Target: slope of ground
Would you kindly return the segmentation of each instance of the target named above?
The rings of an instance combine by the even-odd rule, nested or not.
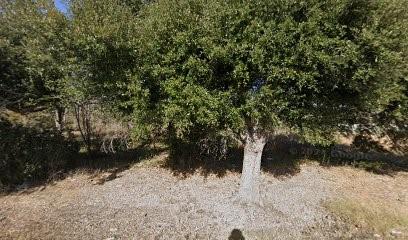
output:
[[[373,174],[360,169],[345,167],[337,167],[330,169],[329,174],[333,182],[332,186],[337,195],[330,201],[326,202],[326,206],[335,214],[339,216],[344,220],[356,226],[354,230],[370,232],[377,238],[399,238],[408,239],[408,172],[401,172],[393,176]]]
[[[407,212],[407,192],[408,176],[401,173],[394,177],[373,175],[362,171],[343,167],[325,168],[312,164],[304,164],[297,175],[278,179],[267,173],[262,175],[262,193],[264,201],[264,206],[244,206],[234,200],[239,183],[239,174],[229,173],[222,178],[212,175],[204,177],[198,173],[186,178],[177,177],[169,170],[157,167],[135,166],[121,173],[115,178],[105,182],[86,174],[75,174],[66,179],[28,193],[21,192],[0,198],[0,239],[232,239],[329,239],[360,238],[364,239],[390,237],[384,233],[377,233],[367,225],[354,225],[353,219],[340,221],[348,216],[346,212],[333,207],[343,195],[362,200],[375,196],[377,202],[387,203],[392,202],[394,209],[404,214]],[[404,239],[405,229],[400,228],[392,233]]]

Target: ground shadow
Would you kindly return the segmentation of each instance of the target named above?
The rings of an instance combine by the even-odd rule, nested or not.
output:
[[[298,149],[301,145],[299,141],[293,136],[289,136],[279,135],[270,140],[266,145],[263,152],[262,161],[262,170],[266,172],[271,174],[276,177],[289,177],[295,175],[300,172],[300,165],[304,160],[303,156],[293,154],[293,149]]]
[[[85,172],[91,175],[93,179],[91,180],[94,184],[98,184],[100,185],[120,177],[120,173],[128,169],[135,164],[151,158],[167,150],[165,147],[151,146],[144,145],[146,146],[140,146],[136,148],[116,153],[112,153],[106,154],[102,153],[84,154],[73,162],[71,167],[69,168],[71,171],[78,171]]]
[[[199,150],[194,147],[187,147],[181,152],[174,152],[170,151],[170,153],[164,164],[161,166],[172,171],[174,175],[182,177],[187,177],[192,175],[199,171],[202,175],[206,177],[211,174],[215,174],[217,177],[221,177],[225,176],[229,172],[240,172],[242,167],[242,163],[243,149],[239,148],[229,148],[227,154],[222,158],[218,158],[208,155],[204,154],[200,154]]]
[[[171,152],[161,167],[171,170],[176,176],[187,177],[198,172],[205,177],[211,174],[221,177],[225,176],[228,172],[238,173],[242,172],[243,147],[229,148],[225,157],[219,158],[206,154],[201,154],[196,148],[183,146],[181,152],[173,152],[165,146],[142,146],[134,149],[113,154],[81,154],[72,161],[67,168],[55,173],[47,180],[28,183],[21,188],[13,188],[10,192],[30,193],[51,184],[57,180],[61,180],[67,177],[71,173],[77,171],[85,172],[95,177],[95,184],[103,184],[120,176],[120,173],[130,168],[132,165],[151,158],[163,152]],[[372,147],[373,142],[367,142],[362,138],[358,138],[352,145],[343,145],[323,146],[307,144],[294,136],[285,136],[281,135],[270,140],[265,147],[262,158],[262,170],[278,178],[284,178],[293,176],[300,172],[302,162],[314,161],[325,167],[340,166],[347,165],[364,169],[373,173],[392,175],[398,172],[408,171],[408,159],[406,155],[397,155],[378,146]]]
[[[119,168],[126,169],[133,165],[142,161],[153,157],[164,151],[168,150],[166,147],[150,146],[139,146],[139,147],[116,153],[105,154],[103,153],[98,153],[88,154],[84,153],[79,156],[76,160],[71,163],[70,170],[83,170],[91,173],[95,171],[104,171],[117,169]]]
[[[233,229],[229,237],[228,236],[228,240],[245,240],[245,237],[243,235],[241,230],[237,229]]]
[[[404,171],[404,172],[408,171],[408,156],[403,154],[397,154],[394,152],[388,150],[380,143],[375,141],[369,137],[360,135],[355,137],[353,142],[349,145],[345,144],[335,144],[328,146],[307,144],[301,141],[297,138],[293,136],[288,137],[284,136],[275,140],[280,147],[274,149],[278,156],[283,153],[286,155],[278,161],[288,161],[288,165],[291,161],[295,161],[295,166],[299,166],[302,161],[313,161],[317,162],[322,166],[328,167],[337,166],[342,166],[346,165],[363,169],[378,174],[392,175],[398,172]]]
[[[243,147],[238,146],[229,148],[225,157],[219,158],[205,154],[199,154],[199,150],[193,146],[185,146],[182,152],[171,152],[166,162],[163,167],[170,169],[177,176],[187,177],[197,172],[206,177],[211,174],[222,177],[229,172],[241,173],[242,169],[242,161],[244,152]],[[289,146],[293,146],[296,142],[293,141],[291,137],[283,136],[277,136],[274,140],[267,143],[263,152],[262,159],[262,170],[276,177],[288,177],[297,174],[300,170],[300,164],[302,161],[302,156],[291,154]]]
[[[14,193],[25,194],[29,194],[38,191],[42,191],[48,186],[53,185],[58,181],[62,180],[76,172],[83,172],[89,174],[92,178],[90,181],[94,184],[102,184],[120,177],[120,173],[128,169],[133,165],[153,157],[168,149],[164,147],[150,146],[140,146],[140,147],[121,152],[108,154],[98,153],[86,154],[88,153],[82,153],[69,162],[67,167],[51,175],[49,178],[25,183],[15,187],[11,188],[3,194],[10,194]]]
[[[354,143],[350,145],[339,144],[328,146],[314,145],[302,142],[300,139],[293,135],[287,136],[281,135],[275,137],[269,141],[265,147],[262,158],[262,170],[278,178],[293,176],[300,172],[300,165],[305,162],[310,161],[314,161],[325,167],[349,165],[350,166],[361,168],[374,173],[392,175],[397,172],[404,171],[408,171],[408,159],[406,155],[401,156],[385,150],[379,146],[373,146],[374,142],[366,142],[363,138],[357,137]],[[197,154],[199,151],[193,147],[184,147],[182,153],[171,153],[164,166],[172,171],[175,175],[186,177],[198,172],[206,177],[210,174],[214,174],[219,177],[223,177],[226,173],[231,172],[241,173],[242,169],[243,149],[242,147],[229,148],[225,158],[219,159],[209,155]]]

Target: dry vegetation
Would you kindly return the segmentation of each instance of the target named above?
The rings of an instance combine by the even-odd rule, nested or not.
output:
[[[380,239],[381,235],[385,237],[400,236],[408,237],[405,233],[407,231],[408,221],[408,215],[401,210],[401,208],[389,207],[382,202],[375,202],[371,200],[364,202],[357,198],[348,199],[336,200],[327,204],[328,208],[338,215],[358,228],[367,229],[367,231],[371,231],[375,232],[374,236],[378,236]]]
[[[63,180],[43,187],[31,188],[0,198],[0,239],[197,239],[268,239],[369,239],[406,238],[408,203],[407,194],[408,174],[404,172],[397,173],[393,176],[378,175],[350,167],[322,167],[312,162],[302,164],[294,174],[278,177],[266,171],[262,176],[262,193],[264,200],[264,206],[245,206],[234,201],[239,184],[239,173],[234,170],[227,170],[221,178],[204,168],[197,168],[185,176],[167,167],[168,154],[164,151],[152,157],[148,157],[128,168],[113,167],[98,171],[79,171]]]
[[[210,239],[408,239],[408,173],[403,168],[385,172],[379,164],[381,175],[352,167],[330,165],[325,167],[307,159],[314,156],[290,155],[289,146],[303,147],[299,145],[289,145],[293,139],[284,136],[267,146],[264,152],[262,183],[263,206],[245,206],[235,202],[236,192],[239,187],[240,170],[242,156],[240,151],[223,161],[200,161],[169,158],[167,146],[160,144],[150,147],[125,151],[116,151],[110,146],[118,139],[127,139],[128,126],[93,114],[93,130],[97,149],[104,144],[108,154],[75,160],[75,167],[70,174],[62,176],[63,180],[50,181],[45,185],[33,188],[24,183],[16,192],[0,197],[0,239]],[[24,125],[46,123],[44,115],[30,116],[30,121],[8,110],[7,118]],[[74,117],[67,115],[67,127],[74,128]],[[344,139],[341,144],[351,147],[353,140]],[[373,169],[374,163],[363,162]],[[74,137],[80,138],[80,134],[74,131]]]
[[[392,176],[384,175],[378,175],[366,172],[362,170],[344,167],[330,169],[330,173],[335,184],[335,189],[339,194],[332,200],[326,203],[326,205],[330,211],[339,216],[344,220],[353,225],[359,230],[363,230],[373,234],[379,238],[391,238],[395,237],[408,238],[408,174],[403,171]]]

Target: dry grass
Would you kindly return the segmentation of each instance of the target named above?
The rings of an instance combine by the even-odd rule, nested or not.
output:
[[[362,202],[357,199],[345,199],[332,201],[326,204],[327,208],[331,210],[335,214],[339,216],[346,221],[354,225],[358,228],[362,228],[383,236],[388,237],[392,230],[404,232],[408,229],[408,215],[394,207],[384,205],[382,202],[375,202],[371,200]]]
[[[369,233],[370,239],[376,234],[383,238],[392,238],[391,231],[398,231],[402,233],[397,237],[408,239],[408,173],[404,172],[400,172],[393,176],[373,174],[359,169],[354,169],[350,167],[337,167],[330,168],[328,172],[331,180],[335,186],[336,197],[325,204],[326,208],[346,222],[357,228],[356,232],[362,232]]]
[[[166,151],[164,151],[160,153],[160,154],[152,156],[151,158],[148,158],[139,162],[140,163],[135,164],[135,167],[161,167],[165,164],[168,157],[168,152]]]

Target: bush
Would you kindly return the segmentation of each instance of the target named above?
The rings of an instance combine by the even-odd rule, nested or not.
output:
[[[64,170],[69,162],[79,151],[79,146],[75,141],[67,140],[60,134],[50,130],[43,130],[25,126],[18,124],[13,124],[6,119],[0,118],[0,186],[14,186],[28,181],[30,182],[44,180],[51,176],[59,171]]]

